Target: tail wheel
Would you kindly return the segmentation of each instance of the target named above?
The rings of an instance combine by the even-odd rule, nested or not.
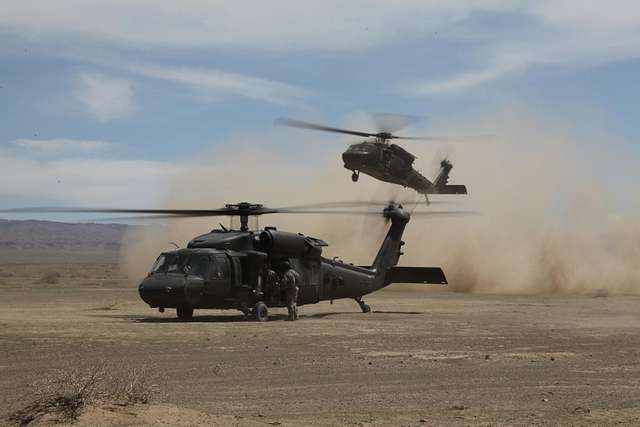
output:
[[[191,307],[181,306],[183,307],[177,307],[176,311],[177,315],[178,318],[182,320],[190,320],[194,317],[193,316],[194,309]]]
[[[353,182],[357,182],[359,178],[359,173],[355,171],[353,171],[351,178]]]
[[[253,311],[253,315],[256,320],[262,322],[264,322],[268,320],[268,309],[266,305],[262,302],[259,302],[254,306]]]

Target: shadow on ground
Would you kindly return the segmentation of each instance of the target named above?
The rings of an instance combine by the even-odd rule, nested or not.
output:
[[[155,317],[135,315],[101,314],[97,314],[90,316],[104,318],[119,319],[135,323],[242,323],[256,321],[241,315],[194,315],[192,319],[188,320],[183,320],[176,317]],[[269,321],[285,321],[288,317],[283,314],[269,315]]]
[[[95,314],[90,317],[118,319],[136,323],[242,323],[256,320],[247,318],[242,315],[194,315],[191,320],[182,320],[175,317],[166,317],[114,314],[108,314]],[[335,312],[317,313],[309,315],[300,315],[300,319],[322,319],[330,317],[348,315],[364,315],[366,314],[353,311],[343,312]],[[406,312],[394,311],[379,311],[375,310],[374,314],[420,315],[426,314],[424,312],[410,311]],[[268,321],[286,321],[288,316],[284,314],[271,314]]]

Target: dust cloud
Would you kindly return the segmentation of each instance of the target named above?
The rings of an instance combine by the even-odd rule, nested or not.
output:
[[[272,137],[239,139],[182,164],[177,178],[173,180],[161,205],[166,208],[209,208],[242,201],[256,202],[275,207],[330,201],[357,200],[416,200],[417,204],[404,207],[416,211],[453,209],[478,211],[481,215],[468,217],[432,218],[414,215],[407,227],[402,265],[442,266],[453,290],[463,292],[534,293],[640,293],[640,206],[637,201],[638,191],[637,153],[623,145],[610,143],[603,137],[577,138],[569,126],[551,125],[528,114],[498,113],[475,120],[469,127],[495,135],[489,143],[454,143],[455,161],[451,182],[467,184],[471,194],[467,197],[433,197],[453,204],[427,206],[414,192],[377,181],[362,174],[358,183],[351,183],[349,171],[343,169],[340,154],[346,146],[332,135],[310,136],[306,133],[276,132]],[[355,264],[368,265],[374,257],[386,229],[384,220],[378,216],[310,215],[273,215],[260,218],[260,226],[271,225],[321,238],[331,244],[324,252],[327,257],[337,256]],[[155,229],[127,236],[122,255],[122,268],[133,281],[141,279],[159,252],[169,249],[168,241],[183,246],[192,238],[230,220],[221,218],[172,220]],[[403,146],[418,156],[415,166],[431,178],[437,171],[437,157],[442,145],[407,141]],[[465,126],[449,128],[450,133],[465,134]],[[303,139],[293,142],[292,135]]]

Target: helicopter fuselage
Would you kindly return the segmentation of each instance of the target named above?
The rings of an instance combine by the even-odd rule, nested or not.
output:
[[[245,253],[227,250],[207,249],[185,249],[169,253],[162,253],[162,257],[180,255],[185,266],[205,260],[206,267],[194,272],[176,270],[172,272],[153,272],[140,284],[139,291],[142,299],[152,308],[176,308],[184,306],[200,309],[240,309],[253,306],[264,297],[257,290],[260,265],[259,257],[253,259]],[[382,278],[370,270],[321,257],[317,259],[288,258],[291,266],[302,275],[302,280],[299,286],[298,305],[312,304],[325,300],[360,297],[383,287]],[[275,300],[264,299],[269,307],[284,307],[283,299]]]
[[[379,180],[412,188],[421,193],[427,192],[432,187],[432,183],[413,168],[415,157],[398,145],[375,141],[366,141],[361,143],[351,145],[342,155],[345,168],[351,170],[354,174],[362,172]]]
[[[451,185],[447,184],[452,165],[448,160],[442,160],[440,173],[433,183],[412,167],[416,157],[399,146],[380,141],[365,141],[350,146],[342,155],[345,168],[353,172],[352,178],[354,182],[358,180],[359,173],[361,172],[385,182],[391,183],[411,188],[422,194],[467,194],[466,187],[462,185]]]
[[[327,300],[350,298],[360,301],[361,297],[395,282],[446,284],[446,278],[440,268],[396,267],[402,245],[401,236],[410,216],[400,209],[395,209],[390,216],[392,224],[372,265],[365,267],[352,265],[336,259],[329,259],[322,256],[322,248],[328,245],[323,241],[309,236],[281,231],[268,227],[263,230],[253,231],[218,230],[193,238],[186,248],[162,253],[156,261],[150,273],[139,286],[140,297],[152,308],[177,308],[179,313],[181,309],[237,309],[245,311],[259,303],[272,307],[284,306],[282,299],[265,294],[266,290],[261,286],[261,272],[264,265],[268,265],[281,275],[278,267],[287,263],[300,274],[298,305],[312,304]]]

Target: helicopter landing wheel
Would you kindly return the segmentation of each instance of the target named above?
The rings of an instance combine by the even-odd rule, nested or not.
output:
[[[370,306],[363,301],[362,300],[361,298],[355,298],[355,301],[359,304],[360,308],[363,313],[370,313],[371,311],[371,310]]]
[[[353,171],[351,178],[353,182],[357,182],[359,178],[359,172]]]
[[[180,306],[176,308],[176,311],[178,319],[185,321],[192,320],[193,316],[194,309],[192,307]]]
[[[265,303],[261,302],[257,302],[252,311],[254,319],[261,322],[264,322],[268,320],[268,309]]]

